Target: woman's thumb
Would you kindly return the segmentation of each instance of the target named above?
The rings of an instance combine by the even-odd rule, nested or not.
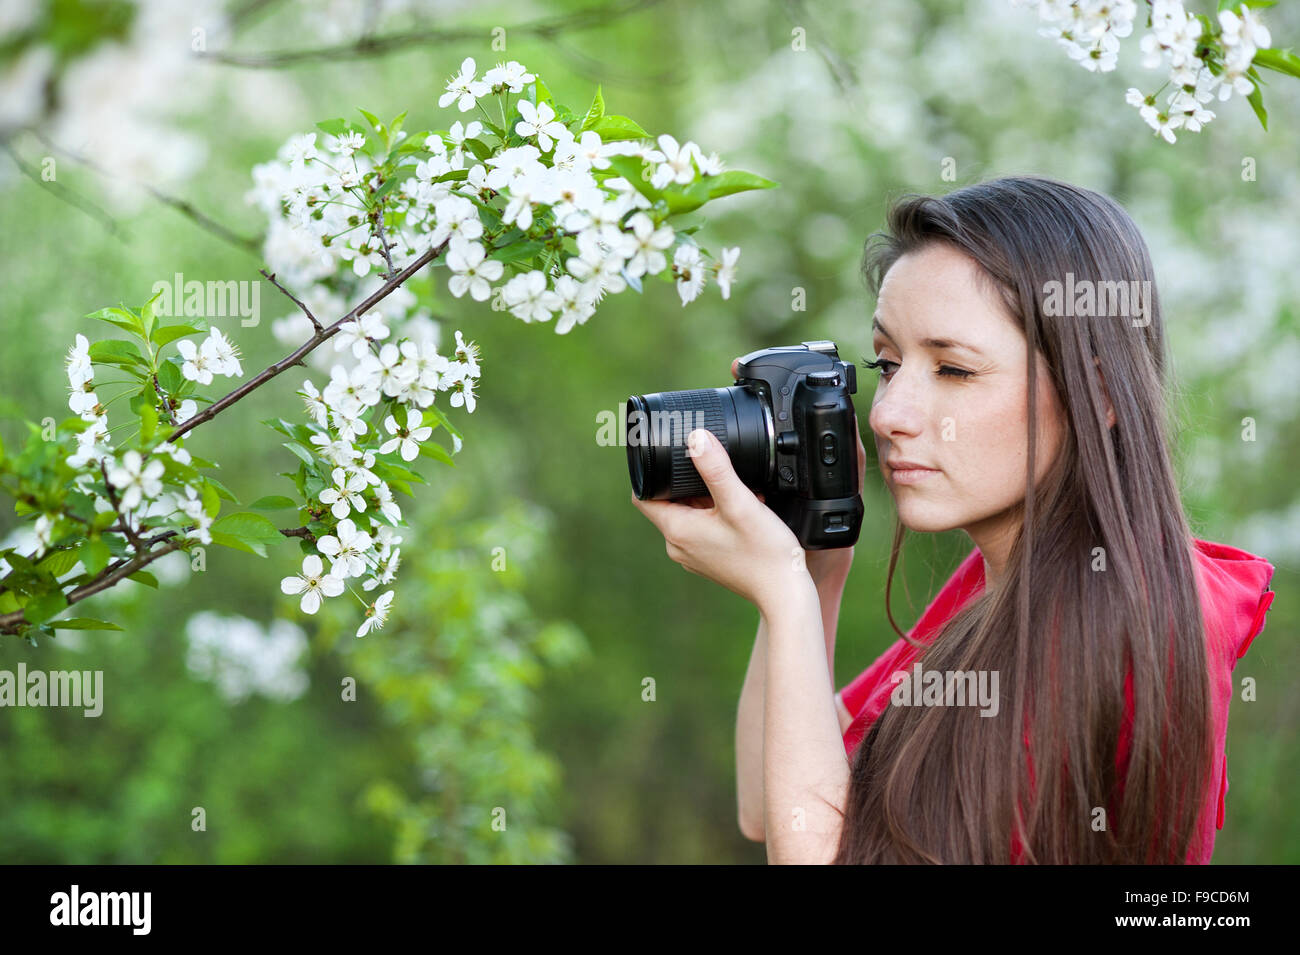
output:
[[[706,484],[717,507],[728,510],[738,502],[745,488],[735,471],[728,454],[716,437],[707,429],[697,428],[688,435],[688,452],[697,471]]]

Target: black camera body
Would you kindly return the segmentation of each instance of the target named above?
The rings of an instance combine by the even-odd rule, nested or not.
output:
[[[625,424],[629,472],[637,499],[680,499],[709,494],[687,451],[685,437],[698,426],[709,429],[727,451],[738,476],[752,490],[763,493],[767,505],[790,527],[803,547],[809,550],[854,546],[859,536],[864,507],[859,490],[856,423],[851,395],[856,393],[856,368],[851,362],[842,362],[832,341],[810,341],[797,345],[760,349],[738,359],[734,386],[630,396]]]

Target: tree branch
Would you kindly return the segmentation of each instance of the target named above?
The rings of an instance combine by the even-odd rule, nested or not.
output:
[[[119,498],[108,476],[104,458],[100,458],[99,463],[101,472],[104,478],[106,490],[115,512],[120,518],[123,533],[136,551],[140,553],[142,542],[138,535],[130,526],[129,519],[122,509]]]
[[[364,34],[353,42],[333,46],[252,54],[242,54],[224,51],[200,52],[197,57],[228,65],[259,69],[284,67],[315,61],[334,61],[386,54],[412,46],[482,39],[485,27],[475,26],[461,28],[417,30],[402,33],[377,36]],[[593,7],[571,13],[537,20],[508,28],[508,33],[516,35],[530,35],[549,40],[562,31],[588,28],[659,4],[663,0],[626,0],[622,4]]]
[[[293,366],[302,363],[303,359],[322,343],[335,335],[343,324],[356,319],[386,297],[426,264],[438,256],[448,246],[445,240],[441,245],[428,250],[359,305],[329,326],[319,330],[310,339],[291,354],[273,364],[241,386],[194,415],[172,432],[166,440],[171,443],[213,417]]]
[[[120,239],[125,236],[125,231],[109,213],[61,183],[43,180],[33,167],[24,162],[14,149],[11,143],[6,139],[0,142],[19,170],[51,194],[99,222],[113,236]]]
[[[147,541],[149,547],[168,538],[172,538],[167,544],[155,551],[147,551],[129,559],[107,568],[94,580],[68,594],[67,600],[69,606],[111,587],[169,553],[183,546],[186,539],[175,530],[165,532]],[[24,610],[19,610],[0,616],[0,633],[15,633],[25,621]]]
[[[284,287],[277,281],[274,274],[268,273],[265,269],[261,269],[259,273],[264,276],[278,289],[299,307],[310,321],[317,333],[323,332],[323,327],[307,306]]]
[[[156,200],[175,209],[204,229],[226,242],[257,256],[261,254],[261,238],[242,236],[198,210],[189,201],[165,193],[148,183],[116,174],[95,162],[55,143],[34,127],[27,127],[28,131],[50,149],[85,167],[107,178],[127,181],[149,193]],[[110,219],[111,229],[118,231]]]

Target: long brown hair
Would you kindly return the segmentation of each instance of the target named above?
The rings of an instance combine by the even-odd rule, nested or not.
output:
[[[1028,342],[1028,457],[1021,525],[1003,577],[950,620],[919,656],[924,670],[998,672],[1002,705],[992,718],[972,706],[887,706],[854,754],[837,862],[993,863],[1010,861],[1013,837],[1025,863],[1183,863],[1196,832],[1210,759],[1209,688],[1203,625],[1193,568],[1192,535],[1182,508],[1168,443],[1165,337],[1150,255],[1137,226],[1116,202],[1095,192],[1043,177],[1008,177],[967,186],[941,197],[906,195],[890,207],[887,231],[868,238],[862,271],[873,294],[899,256],[944,241],[973,259],[998,292]],[[1044,304],[1049,282],[1067,283],[1067,272],[1078,282],[1149,282],[1144,316],[1060,314]],[[1034,486],[1037,424],[1035,354],[1040,355],[1067,419],[1060,450],[1045,477]],[[1126,774],[1116,767],[1128,669],[1132,669],[1133,719]],[[886,593],[886,613],[897,631],[888,599],[904,536],[901,524],[895,530]],[[1107,427],[1107,395],[1117,420]]]

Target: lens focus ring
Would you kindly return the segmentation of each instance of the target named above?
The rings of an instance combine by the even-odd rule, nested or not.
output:
[[[704,427],[715,435],[723,448],[727,448],[727,431],[722,401],[714,389],[663,393],[663,410],[666,414],[672,458],[670,486],[672,498],[708,495],[708,488],[695,468],[686,444],[686,436],[697,427]]]

